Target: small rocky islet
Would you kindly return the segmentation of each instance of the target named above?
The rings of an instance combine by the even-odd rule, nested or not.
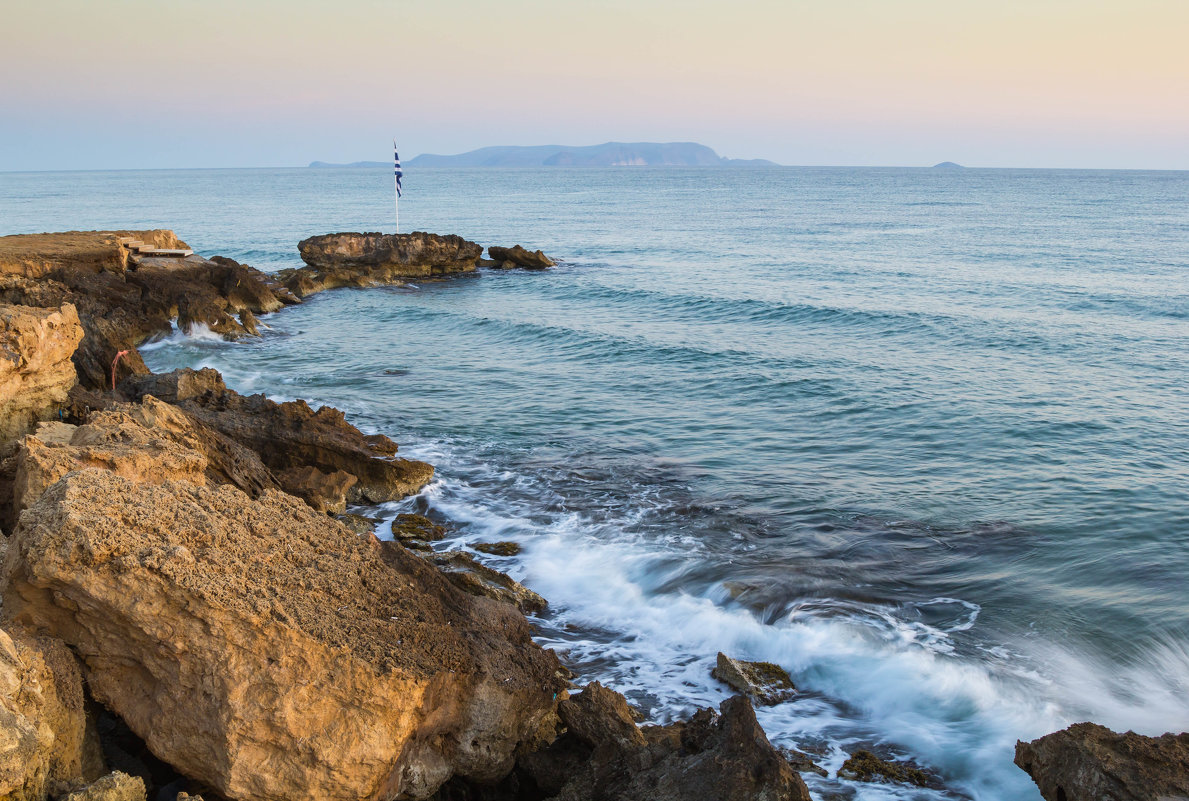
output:
[[[0,236],[0,682],[0,800],[220,798],[248,801],[315,799],[659,799],[809,799],[799,772],[824,774],[806,755],[774,749],[756,719],[752,704],[796,703],[797,690],[781,667],[719,655],[714,675],[740,694],[667,726],[640,725],[623,695],[594,682],[580,690],[556,655],[534,643],[525,614],[542,610],[548,601],[466,552],[435,550],[444,526],[417,514],[393,519],[390,540],[376,538],[376,521],[345,508],[397,500],[419,492],[433,477],[432,465],[400,457],[398,444],[384,435],[364,435],[337,410],[238,394],[213,369],[150,373],[136,349],[150,338],[202,325],[229,338],[258,335],[258,318],[324,290],[439,278],[487,268],[541,270],[555,265],[542,251],[482,246],[456,236],[338,233],[299,242],[304,267],[269,275],[227,258],[197,256],[169,230]],[[1189,735],[1148,738],[1082,724],[1019,747],[1016,760],[1049,799],[1142,798],[1155,780],[1162,796],[1189,795]],[[863,750],[843,767],[847,779],[929,783],[926,773]],[[473,550],[498,558],[516,554],[519,544],[476,543]]]

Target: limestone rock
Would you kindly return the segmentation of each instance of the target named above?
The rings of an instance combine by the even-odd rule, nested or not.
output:
[[[14,621],[39,627],[64,640],[81,656],[92,695],[120,716],[157,756],[228,797],[248,801],[425,798],[453,773],[477,782],[494,782],[510,770],[516,751],[535,748],[555,725],[553,696],[564,688],[555,656],[532,643],[526,621],[512,607],[458,591],[434,568],[401,549],[358,538],[337,522],[283,493],[266,490],[256,502],[232,486],[202,487],[190,483],[136,484],[108,472],[83,469],[55,483],[22,516],[4,561],[3,608]]]
[[[934,785],[928,774],[921,770],[905,764],[883,760],[868,750],[858,750],[845,761],[838,773],[838,777],[854,781],[877,782],[892,782],[916,785],[922,787]]]
[[[0,236],[0,274],[12,274],[32,278],[37,278],[64,268],[88,270],[92,272],[106,271],[121,272],[127,267],[131,251],[120,244],[121,237],[135,239],[154,247],[171,249],[188,247],[170,231],[157,229],[148,231],[77,231],[73,232]]]
[[[396,234],[368,233],[338,233],[311,237],[301,241],[297,247],[307,267],[280,271],[278,275],[286,287],[296,295],[303,298],[323,290],[348,286],[369,286],[398,283],[407,278],[419,278],[473,271],[482,252],[482,246],[455,235],[439,235],[423,232]]]
[[[97,780],[86,787],[69,794],[61,801],[145,801],[146,795],[146,789],[143,779],[118,771],[113,772]]]
[[[503,573],[481,564],[468,554],[460,551],[450,551],[416,550],[417,555],[435,565],[449,580],[467,593],[488,598],[515,606],[524,613],[535,613],[547,608],[547,601],[541,596]]]
[[[74,782],[91,780],[102,770],[97,741],[88,731],[81,674],[74,658],[64,644],[47,638],[34,638],[19,627],[0,631],[0,797],[14,801],[39,801]]]
[[[1167,733],[1159,737],[1149,737],[1130,732],[1118,734],[1103,726],[1091,723],[1080,723],[1028,743],[1018,741],[1014,763],[1030,775],[1047,801],[1145,801],[1189,798],[1189,733],[1173,734]]]
[[[752,662],[734,659],[720,652],[717,656],[717,665],[711,672],[713,677],[746,694],[762,705],[771,705],[795,698],[795,687],[787,672],[779,666],[769,662]]]
[[[357,482],[357,477],[339,469],[329,474],[309,465],[279,471],[275,473],[277,480],[285,491],[302,499],[316,510],[336,514],[345,512],[348,492]]]
[[[687,801],[691,799],[714,799],[718,801],[810,801],[803,781],[768,741],[747,698],[739,695],[723,702],[718,713],[704,708],[689,720],[662,727],[635,727],[624,697],[594,683],[577,695],[559,704],[559,714],[568,729],[550,747],[523,757],[506,787],[535,787],[540,797],[571,801]]]
[[[433,542],[442,540],[448,535],[445,527],[435,523],[423,515],[408,513],[396,515],[391,525],[393,539],[403,544],[413,541]]]
[[[510,541],[499,541],[501,542],[481,543],[475,543],[472,547],[477,551],[487,554],[496,556],[509,557],[514,556],[520,553],[522,549],[521,544]]]
[[[208,368],[198,371],[183,369],[168,374],[134,377],[120,387],[136,399],[150,394],[180,407],[189,415],[233,441],[252,450],[273,473],[311,467],[329,476],[341,471],[358,479],[346,492],[350,503],[381,503],[399,499],[418,492],[433,478],[433,467],[423,462],[390,457],[396,446],[386,437],[366,436],[345,420],[343,412],[328,406],[315,411],[302,400],[277,403],[261,395],[242,396],[226,387],[217,371]]]
[[[554,261],[549,258],[540,250],[531,252],[518,244],[511,248],[491,246],[487,249],[491,259],[502,265],[505,269],[509,266],[530,269],[544,269],[557,265]]]
[[[0,441],[20,436],[30,429],[37,420],[48,419],[66,399],[77,378],[71,358],[83,337],[83,330],[75,307],[68,303],[52,309],[0,304]]]

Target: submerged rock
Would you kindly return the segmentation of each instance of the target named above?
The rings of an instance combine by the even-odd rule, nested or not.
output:
[[[883,760],[867,750],[858,750],[847,759],[839,770],[837,777],[854,781],[875,782],[893,782],[910,784],[922,787],[933,786],[933,781],[926,772],[908,765]]]
[[[86,468],[57,481],[22,516],[4,561],[3,608],[10,618],[61,637],[82,658],[91,694],[125,721],[157,755],[187,775],[208,783],[222,795],[245,801],[425,797],[453,774],[478,782],[496,782],[511,769],[516,751],[535,747],[554,725],[554,696],[564,688],[555,656],[532,643],[525,619],[510,606],[462,593],[427,563],[400,549],[356,537],[343,526],[287,494],[266,490],[256,502],[232,486],[205,487],[183,482],[139,485],[108,472]]]
[[[396,516],[392,522],[391,529],[394,540],[403,544],[413,541],[430,542],[443,540],[447,535],[447,531],[445,527],[434,522],[421,514],[404,513]]]
[[[306,267],[279,271],[278,275],[286,287],[296,295],[303,298],[326,289],[353,286],[360,287],[399,283],[408,278],[419,278],[473,271],[482,252],[481,246],[456,235],[440,235],[423,232],[404,234],[373,233],[339,233],[316,236],[300,241],[298,248]]]
[[[796,689],[789,674],[778,665],[766,662],[752,662],[734,659],[720,652],[717,656],[717,666],[710,671],[712,676],[764,705],[772,705],[794,698],[796,694]]]
[[[519,543],[508,541],[500,541],[502,542],[484,543],[476,543],[471,546],[477,551],[491,555],[506,557],[514,556],[520,553],[522,548]]]
[[[495,264],[505,269],[518,267],[529,269],[545,269],[557,265],[540,250],[531,252],[518,244],[511,248],[495,246],[489,246],[488,252],[491,259]]]
[[[1165,734],[1159,737],[1149,737],[1130,732],[1118,734],[1103,726],[1091,723],[1080,723],[1029,742],[1017,742],[1014,763],[1030,775],[1047,801],[1145,801],[1189,798],[1189,733]]]
[[[72,357],[84,335],[75,306],[67,303],[53,308],[45,308],[0,304],[0,441],[20,436],[30,430],[36,421],[49,419],[65,402],[77,379]]]

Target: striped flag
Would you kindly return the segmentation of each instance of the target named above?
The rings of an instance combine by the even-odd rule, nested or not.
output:
[[[402,191],[401,180],[403,176],[395,139],[394,142],[394,151],[395,173],[395,184],[398,199],[401,195],[401,189]]]

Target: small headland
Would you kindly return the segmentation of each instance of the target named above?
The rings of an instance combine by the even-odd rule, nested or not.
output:
[[[0,797],[25,801],[169,798],[252,801],[335,799],[486,799],[808,801],[800,773],[823,773],[807,755],[775,749],[756,720],[753,704],[797,704],[799,693],[781,666],[719,655],[715,676],[740,694],[667,726],[642,725],[622,694],[593,682],[581,690],[555,654],[533,642],[529,621],[548,601],[482,561],[513,558],[512,543],[488,543],[480,556],[443,550],[444,528],[416,514],[396,518],[391,542],[376,538],[373,518],[344,511],[415,495],[434,477],[432,465],[400,457],[398,443],[383,434],[364,434],[337,409],[239,394],[213,369],[151,373],[136,348],[153,337],[202,325],[230,339],[258,336],[261,316],[278,312],[322,290],[448,278],[488,267],[548,269],[553,260],[519,246],[487,249],[454,235],[333,234],[302,241],[304,267],[272,275],[226,258],[197,255],[170,231],[111,231],[0,237],[0,616]],[[861,751],[843,778],[929,784],[926,772]],[[1099,737],[1078,758],[1109,772],[1142,748],[1130,740],[1117,748]],[[1035,743],[1017,758],[1043,787],[1047,751]]]

